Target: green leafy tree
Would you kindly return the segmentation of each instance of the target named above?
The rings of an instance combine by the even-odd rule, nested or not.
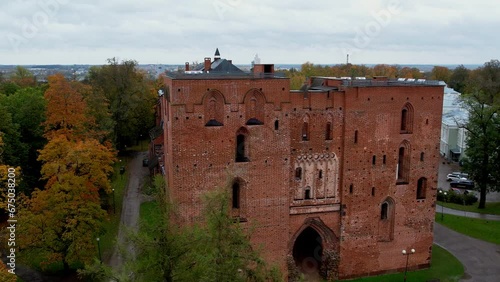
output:
[[[466,84],[469,78],[470,73],[470,69],[465,68],[462,64],[454,69],[450,77],[448,84],[448,86],[461,93],[464,93]]]
[[[154,126],[154,106],[157,99],[154,88],[154,81],[149,80],[145,74],[137,69],[137,62],[133,61],[124,61],[120,63],[114,58],[108,60],[108,64],[98,68],[93,68],[90,70],[88,80],[92,88],[95,93],[91,98],[93,104],[97,104],[100,99],[105,101],[104,105],[111,118],[111,123],[107,117],[101,125],[103,127],[113,126],[112,130],[113,134],[112,139],[114,143],[119,149],[124,148],[128,144],[132,144],[136,142],[141,134],[145,135],[148,130]],[[105,108],[99,108],[94,114],[106,117]],[[104,95],[103,99],[98,95]]]
[[[465,152],[466,156],[464,161],[465,167],[475,181],[480,191],[479,208],[485,208],[486,202],[486,195],[489,190],[500,190],[498,183],[500,179],[500,86],[500,65],[499,61],[496,60],[485,63],[483,67],[476,70],[472,73],[471,78],[467,86],[467,93],[462,96],[464,105],[469,113],[468,120],[461,125],[467,130],[467,148]]]
[[[21,142],[21,137],[19,124],[13,122],[12,115],[8,110],[6,106],[0,103],[0,131],[2,134],[3,145],[3,149],[2,158],[4,162],[14,166],[20,166],[22,163],[22,161],[27,159],[27,145]],[[2,99],[0,96],[0,100]]]
[[[195,267],[200,270],[193,272],[198,274],[197,279],[205,281],[280,281],[280,276],[277,270],[268,270],[266,263],[260,257],[258,252],[253,247],[250,242],[250,235],[249,230],[242,227],[232,216],[230,210],[230,200],[229,189],[219,189],[205,195],[204,199],[205,207],[203,214],[205,218],[205,225],[198,233],[198,239],[194,241],[198,243],[194,255]]]
[[[6,109],[11,115],[13,122],[19,130],[19,141],[21,144],[22,152],[16,152],[19,159],[18,165],[22,166],[23,174],[23,182],[19,183],[20,190],[26,193],[30,193],[34,187],[42,187],[43,185],[39,180],[40,176],[41,163],[37,161],[38,155],[38,150],[42,149],[46,141],[43,135],[43,128],[41,124],[45,121],[45,115],[46,103],[43,94],[43,90],[39,88],[25,88],[18,90],[15,94],[8,96],[4,96],[0,95],[0,104],[5,106]]]
[[[18,91],[21,87],[15,83],[11,81],[6,81],[1,83],[0,84],[0,94],[4,94],[8,96],[11,95],[12,95]]]

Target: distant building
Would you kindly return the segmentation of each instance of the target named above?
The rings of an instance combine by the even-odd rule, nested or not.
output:
[[[440,152],[442,156],[454,161],[459,161],[464,155],[466,147],[466,130],[458,125],[467,120],[468,116],[467,112],[460,104],[460,93],[451,88],[444,86],[443,107],[443,113],[441,129]]]
[[[251,240],[260,249],[268,262],[279,265],[291,279],[299,272],[327,279],[342,279],[404,270],[406,261],[401,250],[416,249],[408,262],[411,270],[430,266],[434,223],[436,191],[443,92],[443,86],[434,81],[390,80],[384,77],[373,79],[343,79],[313,76],[301,90],[291,91],[289,79],[276,76],[273,64],[255,64],[252,73],[240,72],[229,60],[221,59],[218,51],[214,59],[205,58],[203,67],[192,71],[187,63],[185,73],[169,73],[165,79],[166,88],[160,91],[157,112],[157,127],[151,131],[152,145],[150,151],[153,169],[164,174],[183,224],[191,224],[200,220],[202,207],[201,195],[218,187],[228,186],[232,216],[244,226],[255,227]]]

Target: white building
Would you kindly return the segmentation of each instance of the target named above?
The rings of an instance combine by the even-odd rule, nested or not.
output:
[[[449,159],[456,161],[463,157],[466,146],[465,142],[466,136],[466,130],[458,126],[468,119],[468,112],[460,106],[460,93],[446,86],[444,89],[443,108],[442,124],[441,131],[440,151],[442,155]]]

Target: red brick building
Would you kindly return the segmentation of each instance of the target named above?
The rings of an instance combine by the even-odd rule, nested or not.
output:
[[[206,192],[226,185],[229,178],[232,212],[244,224],[256,227],[251,241],[261,247],[268,262],[279,264],[291,278],[299,271],[331,279],[356,277],[403,270],[407,261],[401,250],[416,249],[409,259],[409,268],[424,268],[430,265],[437,178],[443,87],[431,81],[389,80],[382,77],[371,79],[344,79],[314,77],[299,91],[289,90],[289,79],[275,75],[273,65],[255,65],[252,73],[242,72],[228,60],[221,59],[217,51],[214,60],[206,58],[202,68],[181,73],[169,74],[165,80],[166,88],[160,95],[158,110],[158,127],[152,131],[156,156],[152,162],[163,171],[182,218],[187,224],[198,220],[202,206],[200,196]]]

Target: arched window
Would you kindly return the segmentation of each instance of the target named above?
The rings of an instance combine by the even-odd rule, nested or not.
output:
[[[425,177],[423,177],[419,179],[417,183],[417,196],[416,194],[417,199],[424,199],[426,198],[427,180]]]
[[[248,132],[245,128],[241,128],[237,131],[236,136],[235,161],[238,162],[247,162],[249,161],[248,154]]]
[[[420,161],[424,161],[424,156],[425,156],[424,152],[421,152],[420,157]]]
[[[279,121],[277,120],[275,120],[274,125],[274,129],[277,130],[279,129]]]
[[[400,131],[403,135],[404,134],[412,133],[413,129],[413,108],[411,104],[410,103],[406,103],[402,109],[401,112],[401,120]]]
[[[378,227],[378,240],[387,242],[388,241],[392,241],[394,236],[395,209],[395,205],[392,198],[388,197],[381,203],[380,208],[380,215]]]
[[[224,96],[220,92],[216,91],[211,91],[205,95],[204,99],[205,117],[205,126],[209,127],[214,126],[221,126],[223,125],[222,121],[224,116]]]
[[[409,180],[410,168],[410,153],[411,151],[409,142],[405,140],[400,144],[398,152],[397,176],[397,184],[408,184]]]
[[[263,93],[256,89],[248,91],[245,96],[244,100],[246,112],[247,125],[264,125],[265,107],[265,97]]]

